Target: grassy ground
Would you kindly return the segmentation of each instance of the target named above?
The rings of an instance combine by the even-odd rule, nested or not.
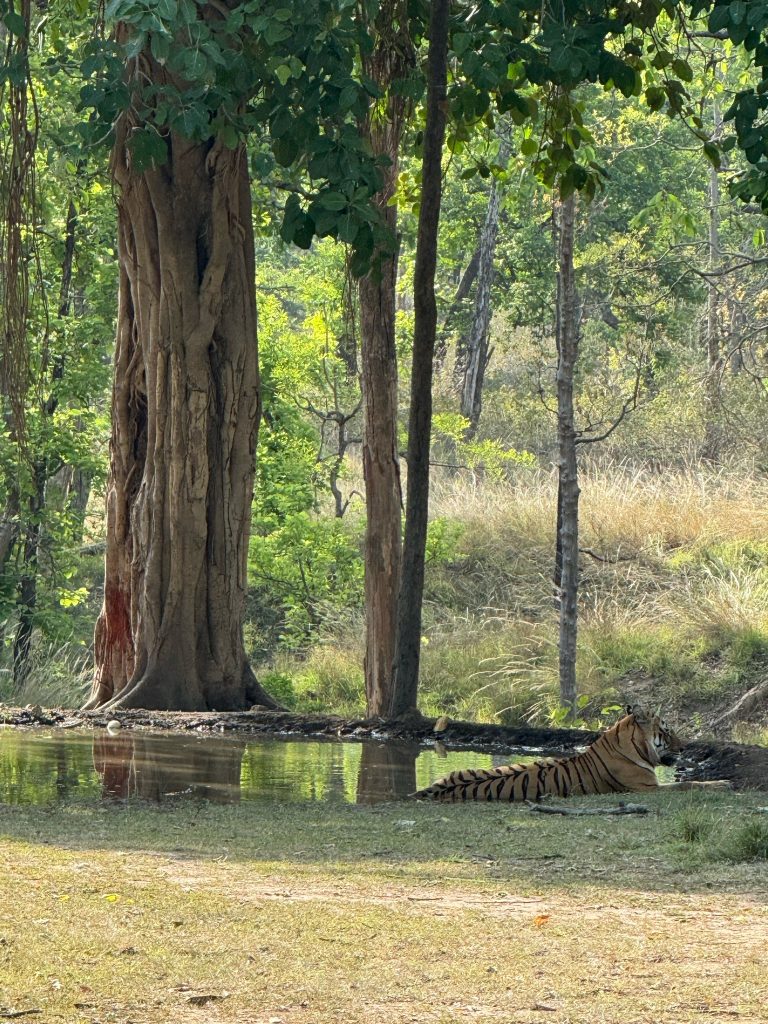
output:
[[[561,1024],[584,1022],[687,1024],[714,1021],[764,1022],[768,993],[764,954],[768,940],[768,824],[755,795],[671,793],[650,797],[648,817],[555,818],[505,806],[378,805],[178,805],[170,809],[92,804],[0,810],[0,1010],[39,1010],[32,1019],[50,1024],[158,1024],[173,1021],[269,1024],[515,1022]],[[611,801],[600,797],[578,806]]]

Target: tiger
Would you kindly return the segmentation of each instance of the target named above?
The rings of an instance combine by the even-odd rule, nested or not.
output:
[[[636,706],[627,708],[625,715],[580,754],[567,758],[545,758],[526,764],[515,764],[486,769],[472,769],[455,771],[411,795],[416,799],[450,802],[477,801],[537,802],[548,796],[563,797],[628,792],[649,792],[660,788],[654,768],[660,764],[672,764],[683,746],[682,741],[658,714],[650,714]],[[684,781],[662,784],[664,789],[729,788],[727,781],[707,782]]]

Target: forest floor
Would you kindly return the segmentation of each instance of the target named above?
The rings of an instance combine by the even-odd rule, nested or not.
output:
[[[89,803],[0,807],[0,1020],[19,1017],[47,1024],[215,1024],[375,1024],[523,1023],[528,1024],[698,1024],[709,1022],[763,1023],[768,1002],[768,817],[757,793],[674,793],[646,797],[647,816],[556,817],[509,805],[349,804],[243,802],[232,806],[183,802],[167,805]],[[580,800],[579,807],[607,806],[614,798]]]

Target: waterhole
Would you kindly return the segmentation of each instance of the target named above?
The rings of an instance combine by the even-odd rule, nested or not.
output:
[[[510,757],[473,752],[446,752],[409,743],[363,743],[231,737],[125,731],[113,737],[103,732],[2,730],[0,734],[0,804],[50,804],[62,801],[89,801],[103,799],[164,801],[186,799],[205,799],[221,803],[253,800],[282,801],[376,802],[402,798],[457,768],[485,768],[509,762]],[[531,753],[512,755],[513,760],[531,759]]]

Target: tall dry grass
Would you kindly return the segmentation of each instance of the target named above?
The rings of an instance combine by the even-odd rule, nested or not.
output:
[[[758,474],[696,467],[665,474],[591,464],[582,472],[580,637],[578,669],[581,691],[589,701],[584,714],[594,716],[605,703],[648,694],[682,706],[727,699],[768,661],[768,481]],[[453,546],[428,565],[424,615],[421,692],[424,711],[480,719],[550,718],[557,713],[557,616],[552,594],[556,497],[556,474],[522,469],[506,481],[483,480],[477,473],[435,474],[430,501],[431,518],[452,525]],[[299,672],[311,675],[321,666],[324,697],[333,698],[334,661],[343,664],[344,701],[350,703],[350,664],[363,658],[359,633],[342,635],[308,655]],[[357,672],[357,707],[363,707],[362,672]]]

